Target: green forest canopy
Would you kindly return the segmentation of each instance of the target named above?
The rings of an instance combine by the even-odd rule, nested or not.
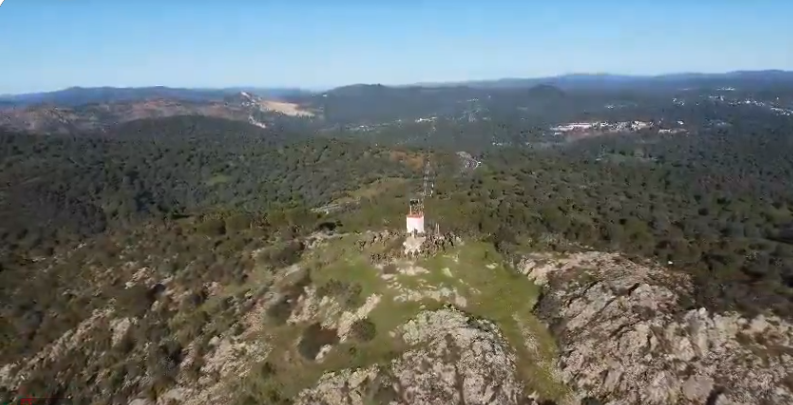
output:
[[[793,159],[787,121],[745,120],[739,125],[684,135],[637,134],[594,138],[544,149],[490,147],[483,150],[484,165],[473,172],[460,169],[452,150],[439,148],[434,152],[439,168],[435,195],[427,204],[429,215],[446,229],[492,239],[506,252],[516,252],[528,242],[562,250],[574,245],[620,251],[667,262],[698,277],[698,305],[749,312],[772,310],[784,316],[793,306],[793,248],[783,236],[791,219]],[[0,154],[2,158],[0,222],[5,259],[39,253],[115,228],[132,227],[143,221],[217,212],[260,216],[289,207],[308,210],[330,203],[383,178],[405,178],[406,187],[393,187],[364,196],[359,209],[334,215],[350,229],[389,226],[400,228],[405,194],[420,175],[420,166],[394,158],[393,149],[364,142],[254,127],[246,124],[194,116],[132,122],[103,135],[55,137],[3,133],[0,137]],[[395,131],[391,136],[409,138],[416,133]],[[315,216],[307,229],[324,220]],[[427,151],[403,149],[418,155]]]

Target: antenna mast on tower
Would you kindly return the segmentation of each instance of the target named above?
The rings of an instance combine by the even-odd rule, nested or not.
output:
[[[424,223],[425,199],[434,194],[434,183],[431,178],[432,168],[431,161],[432,153],[428,138],[429,133],[425,137],[427,141],[427,150],[422,179],[422,185],[417,197],[410,198],[409,203],[409,209],[406,218],[406,229],[408,234],[425,234]],[[433,123],[433,133],[435,129]]]
[[[431,163],[429,157],[428,157],[425,164],[423,180],[423,186],[422,197],[425,198],[432,195],[434,190],[434,185],[430,179],[431,169]]]

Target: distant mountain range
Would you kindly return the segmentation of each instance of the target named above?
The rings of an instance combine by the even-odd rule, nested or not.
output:
[[[265,98],[280,98],[304,94],[301,89],[243,87],[216,89],[188,88],[173,88],[161,86],[154,87],[129,87],[125,88],[111,87],[71,87],[66,89],[50,92],[31,93],[12,95],[0,95],[0,109],[4,106],[26,106],[40,104],[52,104],[71,107],[89,104],[123,102],[156,99],[168,99],[184,101],[221,101],[227,96],[245,92]]]
[[[0,127],[28,132],[70,133],[103,129],[116,124],[139,119],[186,115],[200,115],[248,122],[254,125],[265,126],[282,116],[309,117],[312,123],[320,122],[324,125],[359,125],[433,117],[473,120],[482,115],[520,110],[521,114],[536,117],[556,117],[562,111],[599,109],[605,101],[633,94],[662,95],[687,89],[711,89],[727,87],[751,91],[760,89],[777,90],[793,89],[793,72],[768,70],[764,71],[743,71],[720,74],[682,73],[657,76],[635,76],[600,74],[574,74],[545,78],[496,80],[397,86],[386,86],[378,84],[357,84],[339,87],[323,92],[310,92],[298,89],[272,89],[249,87],[214,89],[156,87],[125,88],[105,87],[90,88],[76,87],[52,92],[0,96]]]
[[[506,78],[493,80],[471,81],[456,83],[424,83],[423,86],[456,86],[463,85],[482,88],[518,88],[531,87],[542,84],[551,85],[564,90],[611,90],[629,87],[650,88],[662,88],[672,86],[676,88],[688,86],[697,87],[738,85],[755,87],[760,86],[771,86],[780,84],[793,85],[793,71],[771,70],[761,71],[739,71],[724,73],[679,73],[651,76],[602,74],[570,74],[551,77],[537,78]]]
[[[657,89],[689,87],[739,86],[756,88],[793,85],[793,71],[771,70],[760,71],[739,71],[724,73],[680,73],[652,76],[641,76],[606,74],[570,74],[551,77],[535,78],[507,78],[477,81],[432,83],[424,83],[396,86],[381,86],[381,91],[387,88],[438,88],[461,87],[477,89],[493,89],[528,88],[540,85],[549,85],[564,90],[618,90],[628,88],[642,88]],[[24,106],[47,103],[63,106],[76,106],[86,104],[131,101],[160,98],[187,101],[218,101],[229,95],[245,92],[269,99],[305,100],[313,94],[334,93],[338,95],[350,96],[363,85],[350,85],[322,92],[312,91],[296,88],[278,88],[240,87],[213,89],[201,88],[139,87],[124,88],[112,87],[73,87],[57,91],[9,95],[0,95],[0,108],[11,106]],[[369,92],[377,88],[365,88]]]

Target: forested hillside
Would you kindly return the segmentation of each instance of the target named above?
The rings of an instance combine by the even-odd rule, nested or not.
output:
[[[482,155],[483,166],[467,176],[438,180],[436,197],[427,202],[428,215],[443,226],[459,232],[490,236],[506,252],[520,251],[529,238],[531,245],[564,250],[583,246],[630,253],[659,260],[698,277],[700,291],[698,305],[721,310],[729,308],[753,313],[772,310],[783,316],[793,309],[793,249],[789,230],[793,217],[793,158],[789,152],[793,147],[790,122],[745,121],[743,125],[702,131],[695,135],[634,134],[592,138],[551,148],[491,148]],[[365,217],[379,218],[398,208],[387,195],[364,206],[376,212]]]
[[[359,142],[322,138],[219,119],[187,116],[129,122],[106,132],[63,136],[10,133],[0,133],[0,237],[0,293],[4,297],[0,311],[0,357],[5,368],[58,342],[60,336],[91,318],[91,313],[112,306],[136,319],[135,333],[130,332],[121,352],[102,346],[107,335],[95,334],[84,337],[91,343],[39,368],[13,393],[0,386],[0,399],[11,399],[20,392],[83,401],[110,396],[124,400],[146,390],[155,398],[173,384],[187,344],[199,337],[205,349],[212,334],[228,333],[228,328],[242,323],[232,303],[220,312],[197,310],[206,298],[206,283],[241,286],[261,265],[273,270],[298,261],[306,246],[292,239],[319,230],[333,230],[347,225],[314,209],[332,203],[339,209],[354,207],[357,198],[376,195],[384,185],[394,185],[404,197],[414,179],[420,178],[424,156],[422,151],[377,147]],[[132,261],[148,267],[158,274],[164,270],[176,278],[173,284],[194,298],[189,308],[166,304],[161,311],[148,311],[155,296],[147,287],[130,288],[119,281],[127,277]],[[110,371],[112,378],[90,376],[90,369]],[[214,327],[206,323],[209,316],[226,319]],[[177,320],[185,314],[188,325]]]
[[[60,241],[95,234],[114,224],[133,224],[136,220],[171,217],[215,210],[258,212],[280,206],[313,208],[344,196],[346,191],[360,188],[384,176],[407,177],[414,175],[412,167],[392,158],[389,151],[354,142],[308,137],[304,134],[262,129],[248,124],[203,117],[174,117],[165,119],[136,121],[114,128],[110,133],[64,137],[6,133],[0,134],[0,188],[0,226],[4,250],[18,247],[23,251],[56,245]]]
[[[469,100],[466,89],[454,88],[442,91],[355,86],[328,96],[323,111],[336,117],[280,116],[265,127],[201,115],[135,120],[102,129],[62,135],[0,132],[0,287],[0,360],[6,365],[36,357],[34,371],[18,381],[24,390],[80,399],[110,395],[120,404],[142,394],[159,402],[175,386],[221,381],[217,370],[205,377],[207,353],[226,353],[212,345],[248,332],[277,337],[273,344],[295,346],[301,358],[262,363],[251,376],[233,381],[238,402],[288,403],[326,370],[393,359],[388,333],[376,331],[411,313],[400,306],[384,306],[376,320],[360,319],[351,340],[324,365],[316,361],[323,346],[338,344],[338,336],[314,324],[287,322],[306,291],[340,300],[349,310],[365,306],[364,297],[386,293],[385,279],[372,280],[362,269],[381,264],[385,276],[394,269],[382,264],[391,236],[403,231],[407,198],[420,189],[426,163],[431,162],[434,193],[425,200],[427,228],[438,228],[453,244],[464,240],[476,249],[453,246],[476,264],[468,275],[486,284],[489,300],[470,304],[488,316],[515,320],[500,305],[501,288],[520,298],[513,272],[495,270],[496,256],[517,260],[532,252],[610,251],[659,263],[692,278],[694,292],[676,311],[705,308],[713,313],[772,314],[789,319],[793,304],[793,125],[783,93],[716,95],[685,91],[672,100],[653,94],[572,93],[547,86],[505,91],[490,99]],[[566,133],[558,116],[585,120]],[[510,300],[529,319],[531,301]],[[128,329],[101,324],[109,312]],[[447,277],[445,264],[426,277]],[[540,384],[553,399],[558,387]],[[425,117],[402,121],[401,114]],[[330,240],[327,251],[315,247]],[[85,337],[84,348],[73,342]]]
[[[508,239],[570,241],[589,246],[625,251],[669,261],[682,270],[702,274],[703,303],[753,310],[768,308],[783,311],[791,308],[793,250],[785,241],[793,200],[790,125],[789,120],[744,112],[739,116],[724,116],[735,125],[716,127],[700,126],[696,133],[663,135],[652,132],[591,138],[544,148],[481,147],[481,137],[543,139],[542,129],[522,121],[455,123],[438,122],[429,134],[424,127],[396,127],[380,134],[393,139],[435,144],[438,170],[437,193],[427,207],[441,226],[484,236],[494,234]],[[407,191],[415,188],[423,163],[420,150],[400,152],[361,141],[343,141],[333,136],[313,137],[306,130],[278,128],[262,129],[247,124],[203,117],[173,117],[129,122],[103,134],[63,137],[5,133],[2,138],[2,235],[6,252],[46,252],[61,243],[101,232],[114,224],[130,225],[143,219],[168,218],[220,210],[256,213],[279,207],[317,208],[355,194],[369,202],[348,214],[346,222],[372,228],[388,224],[400,229]],[[459,170],[451,148],[467,146],[480,151],[484,165],[472,172]]]

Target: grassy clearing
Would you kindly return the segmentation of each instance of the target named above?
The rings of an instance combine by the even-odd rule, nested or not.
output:
[[[349,237],[335,241],[320,249],[308,260],[316,270],[311,272],[314,284],[320,286],[332,280],[361,285],[361,296],[365,298],[372,295],[381,296],[380,302],[367,317],[376,325],[377,335],[373,340],[364,344],[357,343],[354,356],[344,356],[345,350],[334,350],[325,361],[326,365],[338,360],[339,368],[372,364],[391,359],[394,353],[405,349],[402,342],[389,336],[389,332],[410,319],[423,308],[439,308],[443,304],[432,301],[414,302],[394,302],[397,292],[390,288],[387,282],[381,278],[382,271],[372,266],[366,259],[367,254],[380,253],[389,246],[373,246],[362,254],[356,245],[357,238]]]
[[[367,317],[375,324],[376,334],[368,343],[351,340],[338,344],[319,362],[307,359],[299,353],[297,345],[307,325],[277,325],[270,319],[263,319],[273,349],[267,359],[268,369],[256,370],[238,386],[239,403],[278,403],[285,398],[294,398],[299,392],[315,383],[324,373],[347,368],[354,368],[389,362],[407,348],[400,339],[391,337],[389,332],[408,320],[420,310],[422,304],[426,306],[441,305],[436,303],[398,303],[393,301],[394,293],[380,277],[380,271],[368,263],[365,255],[358,250],[356,237],[348,237],[331,241],[325,246],[309,253],[300,266],[310,270],[311,282],[317,288],[332,282],[338,282],[347,286],[360,286],[360,303],[373,294],[381,296],[381,302]]]
[[[467,311],[497,323],[517,355],[519,372],[527,384],[527,391],[536,390],[543,398],[558,399],[566,394],[566,387],[555,381],[548,366],[553,361],[557,350],[552,336],[531,311],[540,293],[539,287],[514,271],[504,267],[503,260],[491,245],[479,242],[473,242],[444,255],[438,255],[421,263],[430,270],[429,280],[449,279],[443,272],[443,268],[449,267],[461,291],[466,291],[465,295],[468,300]],[[535,350],[531,350],[527,347],[524,332],[533,336]]]
[[[355,245],[356,238],[349,237],[333,241],[310,257],[305,261],[312,270],[312,279],[315,285],[320,286],[333,280],[359,284],[362,289],[361,296],[366,297],[373,294],[381,294],[385,286],[382,279],[378,276],[379,271],[371,266]]]
[[[382,271],[367,262],[368,255],[385,247],[380,246],[362,253],[357,246],[357,237],[352,236],[330,241],[326,245],[308,253],[300,266],[310,270],[311,282],[317,289],[332,282],[339,286],[355,286],[360,295],[359,305],[370,295],[380,295],[380,302],[367,317],[377,328],[373,339],[367,342],[350,340],[336,345],[320,363],[300,355],[297,344],[308,325],[279,325],[268,319],[263,319],[273,349],[267,361],[268,366],[251,374],[239,391],[254,401],[277,403],[283,398],[294,398],[301,390],[310,386],[324,373],[341,369],[363,367],[375,364],[385,364],[408,348],[399,338],[391,337],[389,333],[424,309],[437,309],[447,303],[428,299],[418,302],[398,302],[393,299],[401,293],[388,285],[395,281],[386,281],[381,276]],[[501,258],[490,245],[476,242],[467,244],[454,250],[416,263],[429,271],[413,276],[399,274],[394,277],[402,287],[417,290],[445,287],[456,290],[467,299],[467,312],[496,322],[517,354],[520,375],[527,382],[527,392],[537,391],[544,398],[559,399],[566,393],[565,388],[553,379],[547,366],[554,357],[556,349],[552,338],[531,312],[540,290],[525,278],[503,266]],[[525,333],[532,335],[533,347],[527,347]]]

